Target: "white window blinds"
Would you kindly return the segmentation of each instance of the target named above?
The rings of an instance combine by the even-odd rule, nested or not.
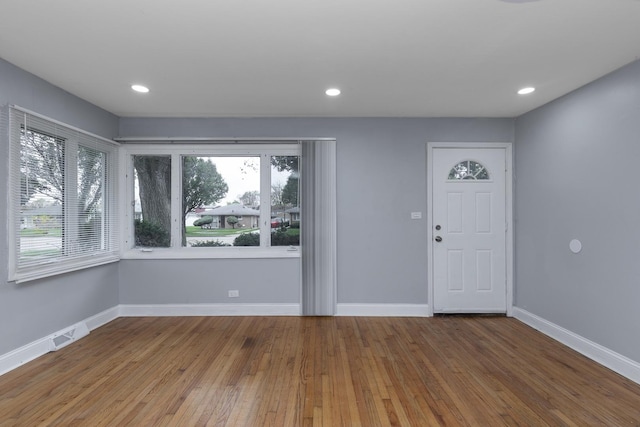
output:
[[[117,260],[119,252],[117,226],[117,148],[115,143],[80,130],[17,108],[10,108],[9,119],[11,154],[10,180],[11,184],[10,223],[10,251],[9,280],[24,281]]]

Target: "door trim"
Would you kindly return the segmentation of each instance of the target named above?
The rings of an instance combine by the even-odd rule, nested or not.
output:
[[[505,150],[505,163],[506,167],[505,192],[506,246],[505,250],[506,292],[506,316],[513,317],[513,269],[514,263],[513,250],[514,244],[513,235],[513,152],[512,143],[490,142],[427,142],[427,149],[427,242],[427,263],[428,273],[427,278],[428,316],[434,316],[434,263],[433,259],[434,249],[433,216],[433,184],[434,180],[433,173],[433,150],[437,148],[499,148]]]

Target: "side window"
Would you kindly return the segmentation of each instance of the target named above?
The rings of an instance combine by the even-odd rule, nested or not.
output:
[[[108,222],[108,212],[106,208],[104,190],[108,187],[107,178],[107,154],[95,148],[79,145],[77,156],[77,191],[78,247],[79,251],[89,253],[106,250],[108,246],[105,237],[109,230],[107,226]]]
[[[116,182],[117,170],[117,150],[114,143],[35,115],[12,108],[10,112],[11,146],[11,199],[9,220],[10,238],[15,241],[15,245],[10,245],[9,280],[24,281],[117,260],[119,249],[118,243]]]
[[[65,233],[65,223],[63,215],[64,198],[65,140],[51,136],[37,130],[20,126],[20,209],[21,213],[20,224],[20,251],[18,255],[18,266],[25,266],[49,258],[56,258],[63,255],[63,241],[62,237]]]
[[[152,156],[140,155],[133,156],[134,174],[134,185],[135,201],[133,206],[134,212],[134,231],[136,247],[170,247],[171,241],[171,156]]]
[[[270,226],[272,230],[270,236],[271,242],[271,246],[300,246],[300,240],[299,168],[299,156],[271,156],[271,189]]]

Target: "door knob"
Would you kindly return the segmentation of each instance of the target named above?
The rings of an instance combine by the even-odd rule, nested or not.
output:
[[[440,236],[436,236],[435,239],[436,242],[440,242],[442,241],[442,237]]]

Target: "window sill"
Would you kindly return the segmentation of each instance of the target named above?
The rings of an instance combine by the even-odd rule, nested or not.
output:
[[[147,248],[143,249],[139,248],[127,250],[122,254],[121,259],[253,259],[276,258],[300,258],[301,254],[301,247],[293,247],[296,249],[290,249],[290,247],[275,247],[267,248],[257,247],[253,248],[249,247],[244,247],[240,248],[182,248],[178,249],[166,248]]]
[[[119,261],[120,258],[112,254],[98,255],[86,258],[71,260],[60,260],[49,263],[38,264],[27,268],[23,268],[9,276],[9,281],[14,281],[18,284],[71,272],[107,264]]]

